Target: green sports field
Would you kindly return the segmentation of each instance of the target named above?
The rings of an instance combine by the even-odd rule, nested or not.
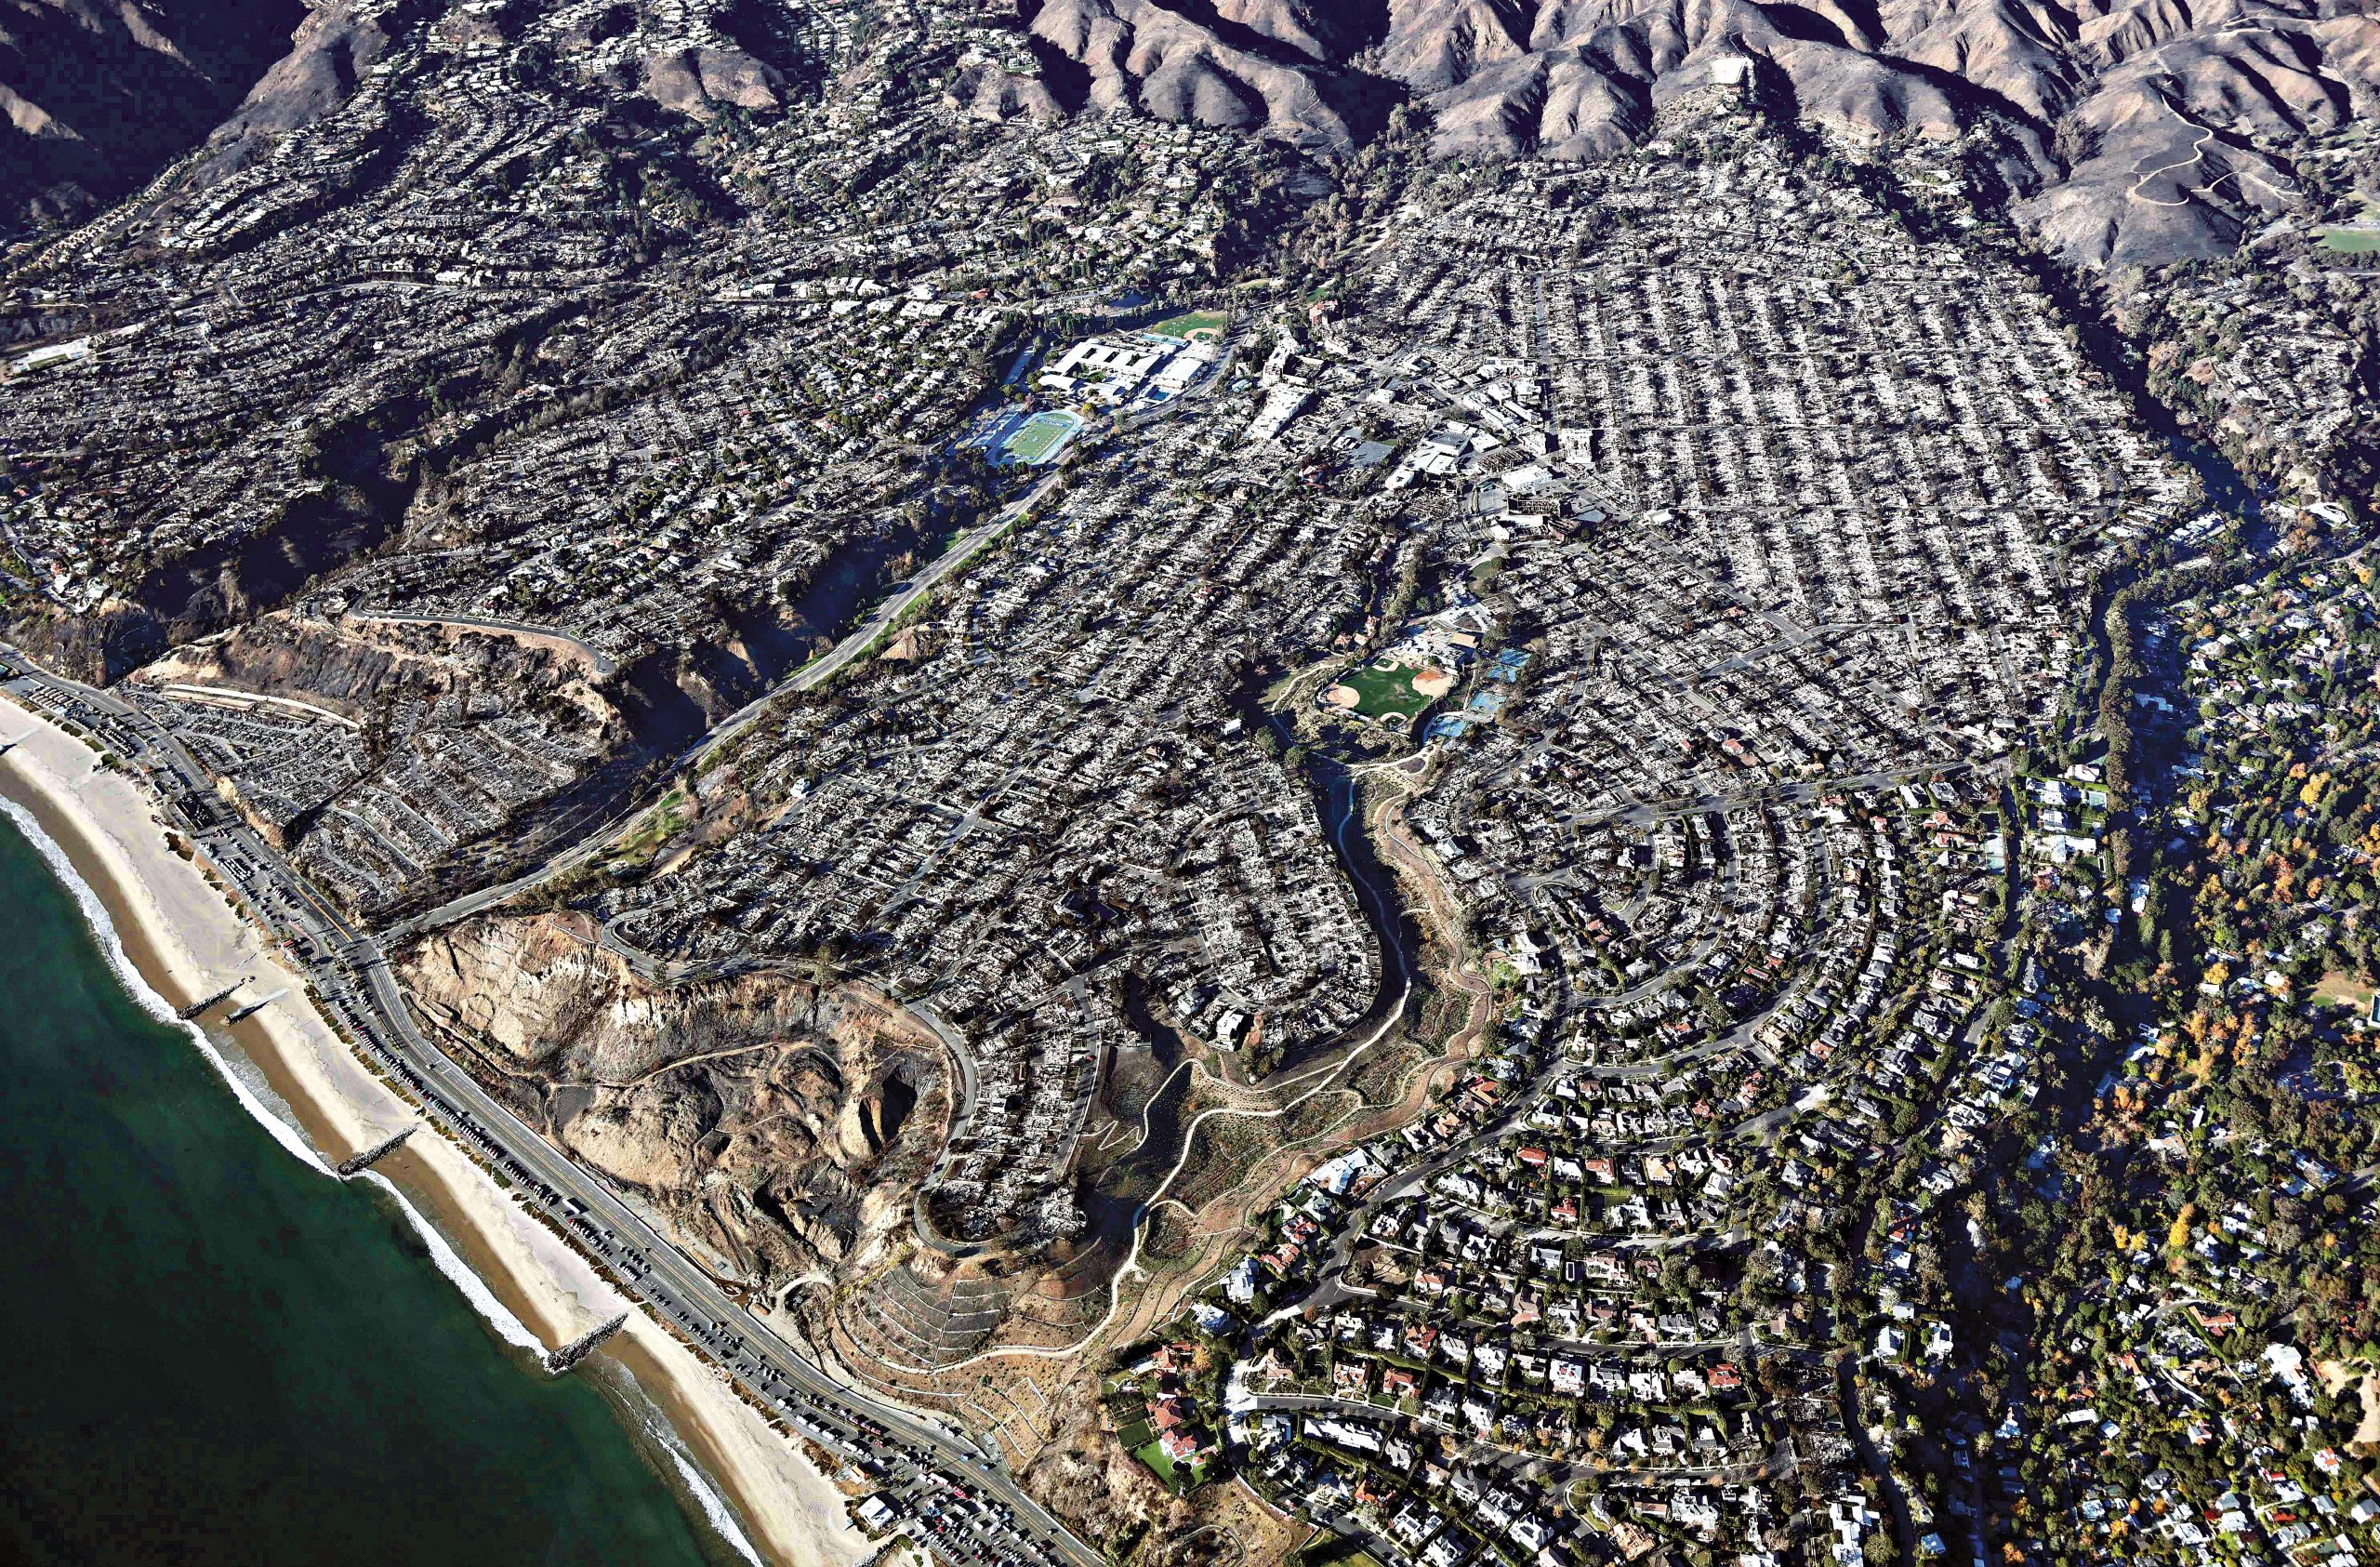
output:
[[[2365,228],[2342,228],[2326,231],[2321,236],[2324,246],[2334,251],[2347,254],[2369,254],[2380,251],[2380,229]]]
[[[1409,719],[1429,705],[1430,699],[1412,688],[1413,670],[1401,667],[1385,671],[1368,665],[1341,676],[1342,682],[1358,693],[1357,711],[1367,717],[1378,717],[1392,713]]]
[[[1079,421],[1067,414],[1043,412],[1035,415],[1017,429],[1002,445],[1002,455],[1011,460],[1037,466],[1047,461],[1080,429]]]
[[[1226,317],[1220,312],[1191,312],[1159,323],[1150,329],[1154,334],[1186,340],[1195,336],[1213,336],[1219,334],[1226,324]]]

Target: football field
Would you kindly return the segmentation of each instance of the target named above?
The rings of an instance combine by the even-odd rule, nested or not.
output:
[[[1043,411],[1027,419],[1005,439],[1001,446],[1001,455],[1006,460],[1038,466],[1051,461],[1081,428],[1079,419],[1069,414]]]

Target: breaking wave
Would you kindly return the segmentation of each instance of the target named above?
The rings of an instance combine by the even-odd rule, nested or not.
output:
[[[276,1112],[195,1023],[184,1020],[129,960],[115,926],[97,893],[30,811],[1,796],[0,807],[73,896],[111,970],[142,1011],[183,1032],[219,1075],[242,1108],[291,1156],[335,1181],[338,1176],[297,1127]],[[394,1202],[423,1242],[434,1265],[505,1342],[543,1360],[547,1347],[494,1295],[448,1242],[391,1181],[376,1170],[365,1170],[360,1178],[375,1184]],[[709,1526],[746,1560],[765,1567],[764,1560],[746,1536],[733,1510],[686,1452],[673,1427],[654,1410],[642,1421],[649,1435],[668,1455]]]
[[[451,1281],[506,1342],[543,1359],[547,1347],[501,1302],[454,1249],[442,1233],[420,1214],[395,1185],[376,1170],[366,1170],[359,1177],[380,1188],[396,1204],[426,1245],[438,1270]]]
[[[104,905],[61,847],[42,828],[37,818],[19,803],[0,797],[0,807],[73,896],[108,964],[135,1003],[159,1021],[182,1030],[223,1080],[241,1107],[292,1157],[334,1180],[337,1174],[298,1130],[274,1109],[195,1023],[184,1021],[130,961]],[[389,1193],[422,1239],[435,1265],[506,1342],[543,1358],[545,1346],[490,1292],[444,1239],[383,1175],[368,1171],[365,1175]]]
[[[643,1421],[648,1433],[670,1458],[681,1480],[697,1503],[709,1525],[739,1553],[757,1567],[766,1567],[763,1560],[742,1531],[733,1511],[689,1455],[669,1422],[653,1414]]]
[[[73,895],[108,964],[135,1003],[159,1021],[183,1030],[224,1081],[239,1103],[291,1155],[324,1175],[335,1176],[335,1173],[296,1127],[275,1113],[234,1069],[196,1024],[181,1019],[172,1006],[153,989],[125,952],[119,935],[98,895],[77,870],[62,848],[47,835],[33,814],[16,803],[0,797],[0,808],[36,850],[57,878]]]

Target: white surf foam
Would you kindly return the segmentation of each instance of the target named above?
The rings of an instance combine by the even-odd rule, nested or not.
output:
[[[194,1023],[183,1021],[129,960],[103,904],[59,844],[43,830],[36,817],[15,803],[0,797],[0,808],[29,841],[75,900],[109,965],[136,1003],[156,1018],[179,1028],[220,1075],[240,1105],[290,1154],[319,1173],[336,1179],[336,1173],[298,1129],[275,1111]],[[368,1171],[365,1175],[390,1193],[424,1241],[439,1271],[451,1281],[506,1341],[542,1357],[546,1347],[487,1288],[441,1235],[383,1175]]]
[[[109,965],[135,1002],[157,1019],[182,1029],[225,1082],[240,1104],[289,1154],[327,1176],[336,1175],[300,1131],[274,1112],[218,1050],[198,1025],[180,1019],[173,1007],[152,988],[125,952],[118,934],[96,892],[80,875],[61,847],[44,831],[35,817],[16,803],[0,797],[0,808],[30,842],[75,900]]]
[[[296,1128],[277,1114],[239,1074],[195,1023],[183,1020],[129,960],[105,907],[62,849],[25,807],[0,796],[0,807],[73,897],[110,967],[135,1002],[157,1019],[179,1027],[223,1079],[241,1106],[292,1156],[335,1180],[337,1174]],[[439,1271],[449,1280],[506,1342],[544,1359],[547,1347],[492,1293],[446,1240],[385,1175],[368,1168],[359,1177],[376,1184],[390,1196],[422,1240]],[[648,1432],[668,1455],[711,1527],[754,1567],[767,1566],[743,1532],[734,1514],[688,1454],[673,1428],[655,1412],[645,1422]]]
[[[734,1514],[683,1448],[678,1435],[667,1420],[650,1416],[645,1423],[647,1431],[669,1456],[712,1528],[735,1550],[757,1567],[766,1567],[766,1563],[741,1530]]]
[[[455,1285],[506,1342],[542,1358],[547,1347],[496,1297],[464,1261],[440,1231],[420,1214],[395,1185],[377,1171],[366,1169],[360,1177],[379,1187],[394,1201],[426,1245],[438,1270]]]

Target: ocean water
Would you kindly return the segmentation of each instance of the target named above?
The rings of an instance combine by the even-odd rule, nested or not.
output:
[[[0,1565],[200,1564],[388,1567],[713,1567],[745,1559],[700,1517],[702,1497],[641,1410],[587,1373],[551,1378],[457,1289],[392,1190],[368,1182],[342,1184],[258,1121],[185,1027],[154,1016],[126,988],[76,899],[11,819],[0,815]]]

